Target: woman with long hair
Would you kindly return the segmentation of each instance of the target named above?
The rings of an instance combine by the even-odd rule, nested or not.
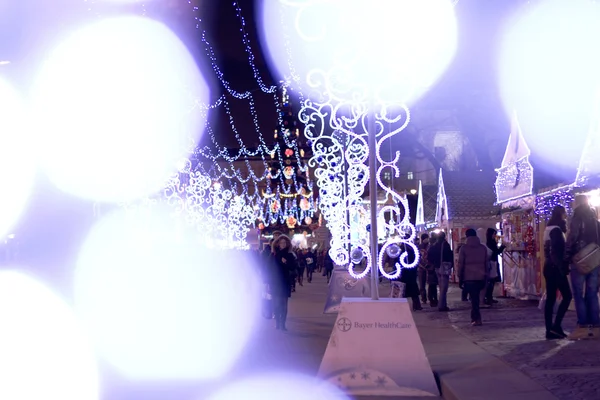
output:
[[[497,231],[492,228],[488,228],[486,232],[486,245],[491,252],[490,258],[490,262],[492,270],[490,272],[490,277],[485,292],[484,304],[491,305],[498,302],[493,299],[493,293],[496,283],[502,281],[501,278],[500,269],[498,259],[505,249],[504,245],[498,247],[497,238]]]
[[[277,239],[273,241],[272,248],[273,256],[271,268],[271,280],[270,285],[273,304],[273,310],[276,322],[276,329],[286,330],[286,324],[288,305],[288,300],[291,296],[292,286],[297,268],[297,263],[296,258],[292,251],[292,244],[290,238],[284,235],[280,235]]]
[[[544,312],[547,340],[567,338],[567,334],[562,330],[562,321],[567,311],[572,298],[572,294],[568,279],[569,270],[569,266],[566,260],[566,240],[565,235],[567,231],[567,214],[564,207],[558,205],[553,208],[551,216],[544,233],[544,252],[545,256],[544,271],[544,275],[546,282],[546,300]],[[557,297],[557,291],[560,291],[562,299],[553,322],[553,312]]]

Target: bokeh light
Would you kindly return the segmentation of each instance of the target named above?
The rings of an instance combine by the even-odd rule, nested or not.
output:
[[[283,399],[290,400],[350,400],[347,396],[337,388],[327,383],[314,378],[297,374],[285,373],[272,373],[249,378],[233,383],[211,396],[208,400],[279,400]]]
[[[176,164],[198,140],[204,126],[202,114],[196,108],[198,104],[207,103],[209,90],[185,45],[163,24],[146,18],[136,17],[118,17],[98,22],[74,32],[52,51],[39,72],[33,92],[33,107],[43,167],[51,179],[61,190],[88,199],[111,202],[126,201],[145,196],[162,188],[167,177],[177,169]]]
[[[220,377],[232,366],[249,340],[259,317],[260,305],[260,287],[253,261],[242,252],[231,253],[204,249],[194,239],[194,233],[187,231],[171,213],[169,206],[159,206],[149,211],[115,211],[98,222],[87,237],[79,255],[75,276],[75,299],[77,312],[92,338],[99,353],[122,374],[131,380],[146,380],[169,381],[209,379]]]
[[[592,114],[600,111],[593,108],[600,84],[600,54],[597,50],[597,45],[600,40],[600,5],[588,0],[559,1],[555,0],[541,0],[525,5],[516,11],[514,17],[507,25],[500,51],[499,78],[500,90],[508,116],[516,109],[523,133],[532,152],[532,156],[540,158],[545,166],[560,174],[564,169],[575,170],[578,164],[589,128]]]
[[[305,85],[310,73],[319,68],[329,75],[328,80],[339,92],[350,87],[364,87],[379,91],[379,98],[390,101],[414,101],[428,89],[440,76],[453,58],[457,43],[457,26],[452,0],[372,0],[293,1],[263,0],[258,8],[262,28],[260,34],[263,45],[268,51],[270,62],[279,77],[283,79],[290,78],[296,73],[300,84]]]
[[[19,272],[7,270],[0,272],[0,318],[2,325],[0,332],[0,399],[12,400],[94,400],[99,398],[98,372],[94,356],[70,308],[50,290],[32,278]]]
[[[19,94],[10,84],[0,77],[0,184],[3,188],[3,194],[0,198],[0,238],[4,238],[19,219],[31,194],[35,179],[36,165],[35,160],[32,156],[34,145],[28,126],[28,119],[26,115],[23,100]]]

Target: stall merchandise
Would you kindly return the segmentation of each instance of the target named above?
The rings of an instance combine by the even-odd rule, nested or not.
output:
[[[542,277],[540,259],[540,237],[543,233],[540,229],[535,217],[533,208],[514,212],[503,213],[502,230],[502,241],[507,247],[502,256],[504,289],[506,296],[527,300],[540,298],[542,294]]]

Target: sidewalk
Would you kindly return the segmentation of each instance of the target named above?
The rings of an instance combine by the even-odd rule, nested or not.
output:
[[[455,285],[450,292],[450,313],[440,313],[430,309],[416,317],[417,323],[422,327],[437,321],[444,325],[449,325],[464,338],[496,359],[532,380],[561,400],[600,399],[600,340],[589,340],[573,342],[564,340],[560,341],[546,341],[543,312],[537,308],[537,302],[532,302],[509,299],[502,299],[490,309],[483,309],[482,313],[484,325],[480,327],[470,327],[469,303],[461,302],[459,289]],[[563,324],[566,331],[570,331],[576,326],[576,317],[574,311],[569,311]],[[425,329],[420,330],[428,354],[432,349],[432,344]],[[487,389],[495,391],[502,378],[498,375],[496,380],[489,382]],[[540,394],[529,393],[527,398],[544,399],[552,397],[544,397]],[[430,361],[435,365],[435,356],[430,356]],[[440,370],[434,368],[439,375]],[[487,384],[482,384],[484,390]],[[510,395],[511,399],[518,398]]]
[[[443,314],[427,306],[423,311],[413,314],[434,373],[438,379],[444,399],[471,400],[522,399],[551,400],[600,399],[600,341],[545,341],[543,315],[536,303],[509,299],[500,299],[500,303],[491,308],[482,310],[484,325],[480,327],[470,327],[470,303],[460,302],[459,289],[452,285],[449,295],[449,305],[453,311]],[[327,287],[324,278],[318,276],[313,283],[298,287],[289,304],[288,333],[275,330],[273,321],[263,320],[237,371],[241,375],[263,371],[282,371],[299,372],[314,376],[317,372],[336,316],[322,314]],[[575,326],[574,313],[569,311],[565,324],[566,331]],[[381,296],[389,295],[389,284],[381,284]]]

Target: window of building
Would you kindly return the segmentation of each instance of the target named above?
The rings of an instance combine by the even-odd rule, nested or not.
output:
[[[408,180],[412,180],[414,179],[414,175],[413,172],[408,172],[407,174],[407,178]]]
[[[384,180],[389,181],[391,180],[391,173],[389,172],[384,172]]]

